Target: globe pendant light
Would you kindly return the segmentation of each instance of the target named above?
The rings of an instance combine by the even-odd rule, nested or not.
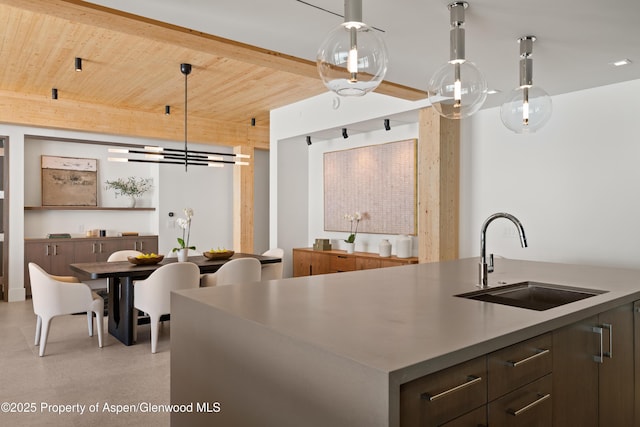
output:
[[[470,116],[481,108],[487,96],[487,84],[482,74],[475,64],[465,59],[465,31],[463,27],[465,10],[468,6],[468,2],[454,2],[449,5],[451,27],[450,34],[450,60],[436,71],[430,80],[428,86],[429,100],[438,113],[444,117],[451,119],[459,119]]]
[[[378,35],[376,30],[362,22],[362,0],[345,0],[344,5],[345,11],[344,22],[328,34],[318,50],[316,61],[319,74],[328,89],[342,96],[361,96],[375,89],[383,80],[387,70],[388,56],[386,46],[383,39]]]
[[[550,118],[552,110],[552,104],[550,96],[542,89],[532,85],[532,51],[533,43],[536,39],[535,36],[527,36],[519,39],[520,49],[520,86],[511,91],[501,107],[501,119],[504,125],[511,130],[517,133],[532,133],[544,126]]]

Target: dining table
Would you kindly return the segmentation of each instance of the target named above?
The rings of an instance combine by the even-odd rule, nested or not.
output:
[[[108,329],[109,333],[127,346],[134,344],[134,335],[133,331],[134,323],[134,282],[149,277],[154,271],[163,266],[174,262],[178,262],[177,258],[166,257],[158,264],[137,265],[128,261],[108,262],[90,262],[70,264],[71,270],[78,274],[80,279],[99,279],[106,278],[108,282]],[[211,260],[203,256],[189,256],[186,262],[192,262],[199,267],[201,274],[214,273],[223,265],[231,260],[249,257],[257,259],[263,264],[283,262],[281,258],[247,253],[235,253],[231,258],[220,260]],[[135,323],[148,323],[149,319],[141,319],[136,318]]]

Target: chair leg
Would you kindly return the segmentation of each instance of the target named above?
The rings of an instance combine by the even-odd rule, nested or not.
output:
[[[156,353],[157,348],[158,334],[159,318],[154,317],[150,317],[151,335],[151,351],[152,353]]]
[[[47,342],[50,324],[52,319],[50,318],[46,318],[48,319],[42,319],[42,325],[40,340],[39,356],[41,357],[44,356],[46,344]]]
[[[92,337],[93,335],[93,312],[91,311],[87,311],[87,316],[88,328],[89,336]]]
[[[37,314],[37,319],[35,335],[35,346],[38,346],[40,341],[41,328],[42,324],[42,320],[40,316],[38,315]]]
[[[98,310],[95,312],[96,318],[96,323],[98,335],[99,347],[102,348],[103,346],[103,332],[104,326],[103,315],[103,311]]]

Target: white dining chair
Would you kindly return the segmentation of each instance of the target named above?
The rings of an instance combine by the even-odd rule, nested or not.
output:
[[[39,357],[44,356],[51,322],[53,318],[59,316],[87,312],[89,336],[93,336],[93,315],[95,314],[98,333],[98,339],[99,347],[103,347],[103,334],[104,324],[103,320],[104,302],[102,298],[90,289],[88,285],[71,276],[58,276],[50,275],[35,263],[29,263],[28,266],[31,284],[33,308],[37,318],[35,337],[35,345],[39,347]]]
[[[113,262],[128,261],[128,257],[135,257],[142,254],[142,252],[135,250],[122,250],[114,252],[108,257],[107,262]]]
[[[161,266],[150,275],[147,279],[134,281],[134,319],[138,319],[138,310],[146,313],[150,316],[151,336],[151,352],[156,353],[158,337],[158,327],[161,315],[170,314],[170,299],[172,291],[199,287],[200,279],[200,270],[196,264],[188,262],[176,262]],[[137,321],[133,321],[134,337],[137,337]]]
[[[282,279],[283,275],[283,261],[277,263],[263,264],[262,267],[261,280],[263,281],[267,280]],[[284,250],[280,248],[273,248],[266,251],[261,255],[265,256],[276,257],[282,260],[284,255]]]
[[[202,275],[200,286],[205,287],[219,286],[239,283],[244,283],[257,282],[261,280],[261,262],[254,258],[240,258],[230,260],[224,264],[214,273],[206,274]]]

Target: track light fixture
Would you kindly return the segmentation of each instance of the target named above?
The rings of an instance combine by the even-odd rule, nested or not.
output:
[[[311,138],[310,136],[306,136],[306,142],[308,146],[311,146],[312,144]]]
[[[316,61],[318,71],[326,87],[339,95],[346,96],[361,96],[377,88],[384,78],[387,70],[388,57],[386,45],[375,29],[363,23],[362,16],[362,0],[344,0],[344,22],[330,32],[318,49]]]
[[[170,109],[170,105],[165,105],[165,115],[170,115],[171,113]]]
[[[56,88],[52,88],[51,93],[51,97],[53,100],[57,100],[58,98],[58,89]]]
[[[80,72],[82,71],[82,58],[78,57],[75,57],[75,71]]]
[[[348,138],[347,128],[346,130],[346,128],[342,128],[342,136],[344,139]]]
[[[390,124],[390,120],[388,119],[384,119],[384,128],[387,132],[388,131],[391,129]]]
[[[429,81],[428,87],[429,99],[434,108],[441,116],[451,119],[459,119],[470,116],[481,108],[487,96],[487,84],[482,74],[475,64],[465,59],[465,31],[463,27],[465,20],[465,10],[469,4],[464,1],[449,3],[450,19],[450,60],[436,71]]]

